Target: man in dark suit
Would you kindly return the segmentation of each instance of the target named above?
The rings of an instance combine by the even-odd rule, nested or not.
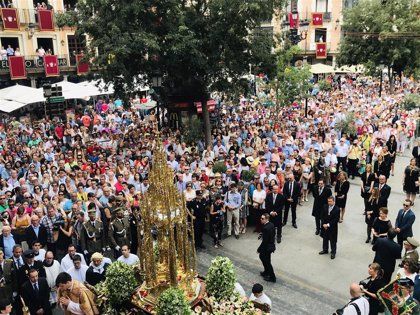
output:
[[[37,269],[30,269],[28,273],[29,279],[23,284],[22,289],[22,297],[31,314],[46,314],[44,315],[52,314],[51,306],[49,301],[50,295],[50,289],[47,281],[45,278],[39,277]]]
[[[407,237],[412,237],[413,235],[412,227],[415,220],[415,214],[411,209],[412,203],[410,199],[406,199],[403,204],[404,208],[399,210],[396,220],[395,225],[395,231],[397,234],[397,240],[398,244],[402,247],[403,241],[407,239]]]
[[[323,179],[318,180],[318,185],[313,187],[314,205],[313,203],[312,216],[316,217],[315,218],[316,228],[315,236],[320,234],[321,226],[321,214],[328,203],[328,197],[332,196],[332,192],[329,188],[325,186]]]
[[[29,249],[23,253],[23,254],[25,262],[23,266],[22,265],[18,271],[18,285],[20,289],[24,283],[28,280],[30,270],[33,269],[37,270],[38,272],[39,277],[46,278],[46,273],[42,262],[34,260],[35,255],[33,250]]]
[[[265,201],[266,210],[270,215],[270,220],[274,225],[277,231],[277,243],[281,243],[282,231],[282,214],[284,206],[284,196],[278,193],[278,189],[279,189],[278,185],[274,185],[272,193],[268,194]]]
[[[323,250],[319,254],[321,255],[328,254],[328,243],[330,243],[331,251],[331,259],[335,259],[336,252],[337,246],[338,224],[340,217],[340,209],[335,205],[335,201],[333,196],[329,196],[327,200],[328,205],[324,207],[324,208],[321,214],[321,220],[322,226],[321,235],[323,239]]]
[[[264,280],[271,282],[276,282],[276,278],[274,272],[271,262],[271,255],[275,250],[275,228],[273,223],[269,221],[270,215],[267,213],[263,213],[260,219],[263,226],[259,239],[262,238],[262,241],[260,245],[257,250],[257,253],[259,253],[259,257],[264,267],[264,271],[260,273],[264,278]]]
[[[40,242],[42,247],[45,247],[47,242],[47,232],[46,228],[42,225],[40,225],[40,220],[38,216],[34,214],[31,218],[31,225],[26,228],[25,231],[25,237],[28,244],[32,244],[36,240]]]
[[[388,238],[378,238],[371,249],[376,252],[373,262],[377,263],[381,266],[384,271],[383,278],[386,283],[389,283],[395,268],[396,260],[401,258],[401,247],[396,243],[393,240],[396,234],[394,230],[391,228],[388,232]]]
[[[283,188],[283,193],[285,200],[285,212],[283,222],[283,226],[287,224],[289,209],[291,209],[292,217],[292,224],[294,228],[297,228],[296,219],[296,210],[300,193],[300,188],[299,184],[295,181],[294,176],[295,175],[291,174],[289,175],[288,176],[288,180],[285,184]]]
[[[12,300],[12,294],[17,291],[16,272],[14,265],[12,260],[4,260],[4,254],[2,249],[0,249],[0,299],[7,299],[11,304]]]
[[[380,175],[379,178],[379,182],[378,187],[379,193],[378,206],[379,208],[383,207],[387,207],[388,203],[388,199],[390,195],[391,191],[391,187],[390,186],[386,184],[386,178],[384,175]]]

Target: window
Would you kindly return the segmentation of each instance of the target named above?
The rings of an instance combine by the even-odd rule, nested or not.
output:
[[[10,46],[13,50],[16,50],[16,48],[19,48],[19,38],[17,37],[1,37],[0,40],[0,45],[6,49]]]
[[[51,38],[37,38],[37,48],[40,49],[41,47],[43,48],[45,52],[51,53],[52,55],[54,54],[53,39]]]
[[[328,12],[328,0],[316,0],[315,7],[315,12]]]
[[[77,2],[77,0],[65,0],[63,1],[64,7],[64,9],[67,10],[74,10],[76,6]]]
[[[85,49],[86,45],[85,36],[80,36],[78,37],[74,35],[69,35],[67,36],[68,42],[68,52],[70,60],[70,65],[75,65],[76,63],[76,54],[78,54],[82,53]]]
[[[357,4],[357,0],[345,0],[343,5],[344,9],[348,9],[353,7]]]
[[[326,38],[327,32],[328,31],[324,28],[319,28],[315,29],[315,41],[316,43],[321,42],[326,42],[327,40],[327,36]]]

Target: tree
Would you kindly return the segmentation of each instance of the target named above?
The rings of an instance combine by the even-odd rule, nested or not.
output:
[[[310,71],[310,67],[308,65],[292,66],[293,56],[299,53],[299,46],[292,46],[279,52],[278,56],[277,71],[277,80],[278,100],[285,106],[289,105],[295,101],[309,96],[309,91],[312,86],[310,82],[312,75]]]
[[[364,64],[373,73],[380,65],[384,65],[396,72],[400,74],[403,71],[410,73],[414,72],[418,69],[420,61],[420,42],[417,37],[420,32],[420,20],[418,17],[420,13],[420,6],[418,1],[404,0],[360,0],[357,5],[352,8],[345,11],[342,29],[345,35],[340,45],[340,51],[337,59],[338,65],[351,65]]]
[[[211,91],[223,91],[231,89],[240,78],[247,72],[251,57],[251,48],[250,31],[261,25],[261,21],[271,19],[275,8],[280,8],[284,0],[198,0],[194,1],[180,0],[117,1],[113,0],[85,0],[79,2],[79,32],[86,33],[90,40],[91,57],[97,47],[99,54],[93,60],[100,70],[100,76],[107,82],[113,82],[117,93],[126,93],[135,87],[132,82],[148,80],[156,70],[163,75],[163,97],[180,98],[202,102],[206,142],[210,143],[210,122],[206,103]],[[271,50],[266,52],[271,55]]]

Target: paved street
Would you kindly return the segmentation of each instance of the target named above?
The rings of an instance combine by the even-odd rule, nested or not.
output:
[[[260,282],[264,285],[266,292],[273,301],[274,314],[317,314],[321,315],[330,314],[336,309],[345,304],[348,296],[348,288],[351,282],[357,282],[367,277],[367,268],[374,255],[370,244],[365,244],[366,236],[366,227],[363,214],[363,202],[360,196],[359,180],[357,177],[351,184],[344,221],[339,227],[337,256],[335,260],[331,260],[328,254],[321,256],[317,254],[322,248],[322,238],[314,235],[315,229],[315,223],[311,215],[312,203],[312,198],[298,209],[297,221],[298,229],[294,229],[290,222],[283,230],[283,237],[282,242],[273,255],[272,260],[278,280],[276,284],[265,282],[259,275],[262,266],[255,251],[259,244],[257,235],[250,230],[238,240],[232,237],[224,241],[224,248],[214,249],[211,245],[211,238],[207,237],[207,249],[198,254],[200,272],[204,273],[212,258],[217,255],[223,255],[232,259],[236,267],[239,282],[243,285],[248,294],[253,283]],[[402,177],[405,166],[409,163],[408,151],[406,156],[397,158],[395,176],[388,179],[392,190],[389,200],[390,219],[394,224],[397,213],[401,206],[405,196],[402,190]],[[420,222],[418,218],[414,226],[415,237],[419,238]]]

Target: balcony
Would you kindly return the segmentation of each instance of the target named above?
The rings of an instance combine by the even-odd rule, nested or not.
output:
[[[309,44],[309,47],[308,51],[314,51],[315,53],[316,49],[316,44],[318,43],[313,42]],[[331,48],[331,42],[326,42],[327,46],[327,50],[328,52]]]
[[[25,58],[25,63],[26,69],[28,74],[44,73],[44,64],[43,59],[36,55],[26,55]],[[76,70],[75,64],[71,64],[70,61],[69,55],[58,55],[58,63],[60,72],[71,72]],[[9,73],[9,65],[7,60],[0,60],[0,75],[4,75]]]

